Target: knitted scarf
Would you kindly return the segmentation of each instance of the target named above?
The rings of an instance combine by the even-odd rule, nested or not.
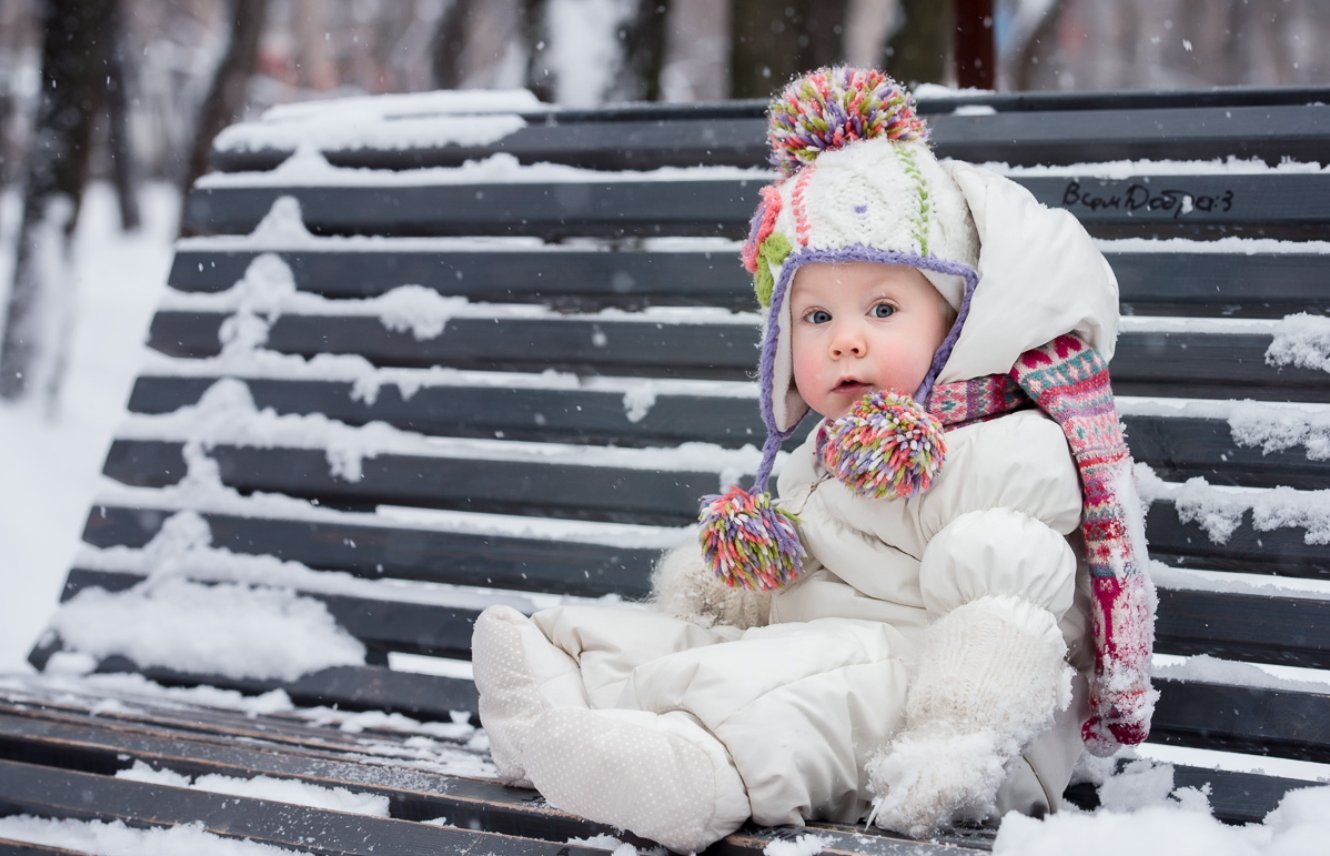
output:
[[[1088,749],[1098,755],[1110,755],[1121,745],[1134,745],[1146,739],[1156,693],[1150,687],[1149,666],[1154,630],[1155,592],[1147,571],[1143,526],[1131,470],[1132,463],[1112,396],[1107,367],[1100,355],[1077,336],[1069,334],[1023,354],[1009,373],[936,386],[924,405],[943,425],[951,427],[987,419],[1035,404],[1061,426],[1078,467],[1083,495],[1081,531],[1086,545],[1092,588],[1092,620],[1096,659],[1090,687],[1090,714],[1081,731]]]

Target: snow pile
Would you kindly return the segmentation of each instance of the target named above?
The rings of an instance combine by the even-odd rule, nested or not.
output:
[[[128,827],[118,820],[108,823],[100,821],[52,820],[20,815],[0,818],[0,838],[43,845],[83,853],[94,853],[100,856],[177,856],[184,853],[212,856],[289,856],[309,853],[215,835],[206,831],[202,821],[165,828],[140,829]]]
[[[353,791],[340,787],[329,788],[310,784],[297,780],[281,779],[261,775],[246,779],[212,774],[203,775],[193,778],[165,769],[157,770],[137,759],[131,768],[117,771],[114,777],[138,782],[151,783],[255,799],[262,799],[322,809],[381,817],[389,817],[389,800],[387,796]]]
[[[1172,502],[1181,523],[1196,523],[1204,529],[1213,543],[1225,544],[1250,511],[1252,528],[1261,532],[1284,528],[1305,528],[1304,543],[1309,545],[1330,544],[1330,489],[1303,491],[1280,486],[1272,489],[1214,486],[1201,476],[1194,477],[1181,484],[1167,482],[1159,478],[1147,464],[1136,463],[1135,474],[1144,501],[1166,500]]]
[[[229,126],[218,135],[214,146],[223,151],[246,151],[268,149],[288,150],[297,148],[309,140],[317,140],[320,148],[346,150],[368,148],[386,150],[441,147],[446,145],[487,146],[527,125],[518,112],[542,111],[544,105],[526,89],[480,93],[472,92],[444,91],[407,96],[354,97],[274,107],[265,112],[259,122],[247,122]]]
[[[649,412],[656,402],[657,393],[653,384],[648,381],[641,381],[624,393],[623,401],[626,418],[631,422],[636,423],[641,421]]]
[[[202,189],[251,187],[288,187],[294,185],[310,187],[425,187],[449,185],[527,183],[585,183],[598,185],[613,181],[650,182],[719,182],[750,181],[764,184],[775,176],[770,168],[717,166],[663,167],[640,171],[618,170],[596,170],[551,163],[522,164],[513,154],[500,152],[481,159],[470,160],[457,167],[433,167],[398,171],[336,167],[314,150],[304,147],[274,169],[262,172],[211,173],[200,178],[195,187]]]
[[[584,838],[576,837],[567,839],[565,843],[569,845],[602,849],[608,851],[609,856],[639,856],[640,851],[631,844],[624,842],[619,839],[607,834],[602,834]]]
[[[1266,363],[1273,366],[1293,366],[1330,372],[1330,317],[1300,313],[1283,317],[1279,323],[1274,338],[1265,355]]]
[[[134,587],[117,593],[90,587],[79,592],[56,612],[50,626],[70,651],[100,659],[116,655],[124,655],[142,667],[158,666],[184,671],[253,678],[293,680],[307,673],[331,666],[364,664],[365,647],[336,623],[322,602],[285,590],[231,583],[204,585],[181,577],[196,556],[208,553],[211,536],[206,523],[195,514],[181,514],[166,521],[158,535],[140,555],[153,574]]]
[[[1211,817],[1203,792],[1184,788],[1161,803],[1158,792],[1171,783],[1171,776],[1151,771],[1137,773],[1136,792],[1130,796],[1130,786],[1120,793],[1109,790],[1104,808],[1092,814],[1069,808],[1040,820],[1013,813],[1005,816],[994,844],[993,853],[1026,856],[1065,856],[1068,852],[1083,856],[1121,856],[1126,853],[1202,854],[1212,856],[1300,856],[1323,851],[1330,829],[1330,786],[1291,790],[1262,823],[1232,828]]]
[[[773,841],[765,846],[763,850],[764,856],[814,856],[821,853],[831,843],[829,839],[813,834],[803,834],[791,841]]]
[[[365,647],[336,623],[321,602],[286,591],[231,584],[205,585],[181,579],[150,579],[127,590],[113,593],[99,588],[84,589],[60,607],[50,623],[67,647],[102,658],[123,654],[141,667],[161,667],[197,673],[214,673],[236,678],[294,680],[309,672],[340,665],[364,665]]]
[[[437,338],[456,309],[467,306],[469,301],[461,296],[445,297],[433,289],[418,285],[404,285],[395,288],[378,297],[363,301],[368,305],[372,305],[380,310],[380,318],[385,327],[395,332],[410,331],[418,341]]]
[[[1242,446],[1259,446],[1265,454],[1290,449],[1300,445],[1306,449],[1306,458],[1317,461],[1330,459],[1330,411],[1320,409],[1314,410],[1292,406],[1247,400],[1233,403],[1228,420],[1232,439]]]
[[[226,378],[212,385],[196,403],[162,416],[131,415],[121,428],[120,437],[128,439],[185,439],[187,454],[227,443],[256,448],[323,449],[332,475],[350,483],[363,479],[363,461],[384,452],[425,452],[427,443],[423,436],[402,431],[382,422],[372,422],[362,426],[350,426],[320,414],[278,414],[271,408],[257,409],[248,388],[242,381]]]

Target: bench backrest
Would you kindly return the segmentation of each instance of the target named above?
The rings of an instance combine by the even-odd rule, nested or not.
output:
[[[758,319],[736,253],[765,175],[761,104],[449,117],[436,101],[389,101],[362,140],[311,138],[292,155],[303,122],[336,114],[314,111],[232,128],[187,204],[197,237],[179,242],[168,297],[151,325],[151,353],[106,463],[107,486],[91,513],[65,598],[94,587],[123,592],[153,576],[276,585],[318,602],[368,650],[365,658],[287,678],[99,650],[95,668],[138,671],[163,682],[285,690],[299,702],[388,710],[431,719],[474,708],[474,688],[450,661],[467,659],[472,617],[499,599],[530,609],[557,597],[642,597],[654,557],[695,519],[698,498],[755,469],[761,432],[752,382]],[[1330,669],[1327,530],[1330,264],[1330,173],[1281,161],[1313,162],[1330,144],[1330,91],[1137,96],[977,96],[922,101],[940,155],[1002,163],[1044,203],[1070,208],[1102,244],[1120,279],[1124,320],[1113,380],[1135,458],[1150,467],[1148,533],[1160,588],[1158,652],[1182,660],[1161,671],[1155,742],[1330,762],[1330,692],[1244,666],[1244,662]],[[1259,817],[1290,782],[1252,775],[1224,811],[1234,819]],[[37,666],[75,646],[54,632],[32,654]],[[404,147],[360,143],[393,139],[394,121],[415,127]],[[475,143],[484,123],[508,123],[508,134]],[[433,121],[443,142],[425,143],[418,124]],[[1191,160],[1239,157],[1219,168]]]

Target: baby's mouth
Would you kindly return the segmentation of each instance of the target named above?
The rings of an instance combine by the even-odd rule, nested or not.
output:
[[[868,383],[852,378],[844,378],[839,381],[833,389],[835,393],[847,393],[854,394],[867,392],[872,386]]]

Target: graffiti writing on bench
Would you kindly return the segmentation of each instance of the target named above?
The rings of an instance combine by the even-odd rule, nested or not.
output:
[[[1194,211],[1209,212],[1226,212],[1232,209],[1235,194],[1231,189],[1215,194],[1200,194],[1178,189],[1166,189],[1155,191],[1143,184],[1133,183],[1123,192],[1099,193],[1081,188],[1079,181],[1070,181],[1065,188],[1062,198],[1062,206],[1072,208],[1079,206],[1094,211],[1112,209],[1133,212],[1138,211],[1171,213],[1172,219],[1177,219]]]

